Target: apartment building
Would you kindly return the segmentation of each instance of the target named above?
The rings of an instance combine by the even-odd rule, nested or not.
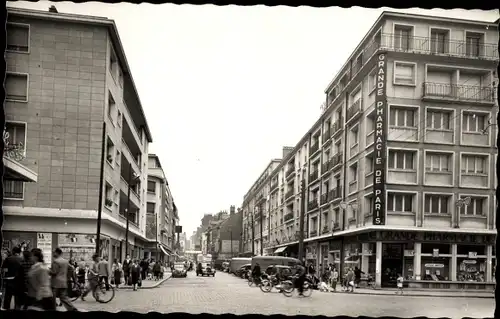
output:
[[[89,258],[95,250],[96,222],[98,211],[102,211],[101,254],[112,258],[121,258],[125,256],[126,218],[130,221],[128,236],[130,254],[135,257],[143,256],[144,247],[149,241],[146,237],[146,200],[148,148],[152,138],[114,21],[105,18],[50,12],[8,8],[6,65],[7,69],[5,82],[6,94],[5,110],[7,122],[4,135],[16,151],[4,158],[17,177],[4,180],[4,199],[3,204],[5,215],[4,234],[8,248],[23,242],[28,248],[41,247],[49,258],[53,248],[60,246],[67,256]],[[131,190],[128,202],[129,183]]]
[[[145,258],[153,258],[156,260],[169,261],[169,256],[172,254],[175,241],[175,235],[173,227],[175,219],[174,200],[170,190],[169,184],[161,165],[159,157],[154,154],[149,154],[148,159],[147,203],[146,216],[146,236],[150,241],[145,253]]]
[[[284,157],[277,173],[277,194],[285,187],[284,204],[278,203],[278,211],[285,210],[291,213],[276,223],[278,231],[297,220],[298,212],[287,208],[299,195],[294,176],[302,170],[307,186],[305,255],[308,262],[321,266],[332,263],[343,272],[344,268],[356,266],[375,277],[377,285],[394,286],[394,274],[401,273],[411,287],[492,289],[496,262],[495,237],[495,163],[497,159],[495,140],[498,130],[495,121],[498,110],[497,98],[498,28],[494,23],[384,12],[372,27],[326,89],[326,110],[288,156]],[[276,254],[296,251],[298,242],[295,238],[287,238],[287,242],[273,245]]]

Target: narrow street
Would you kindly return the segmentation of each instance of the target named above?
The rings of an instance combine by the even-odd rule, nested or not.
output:
[[[337,293],[322,293],[315,290],[310,298],[300,298],[296,296],[288,298],[276,292],[265,294],[257,287],[250,288],[245,281],[225,273],[218,272],[215,277],[196,277],[194,273],[190,272],[187,278],[172,278],[157,288],[139,290],[135,292],[129,289],[118,290],[115,299],[108,304],[99,304],[89,298],[85,302],[77,301],[76,305],[82,309],[89,311],[103,310],[112,312],[123,311],[144,312],[155,311],[163,313],[167,312],[208,313],[219,314],[223,313],[244,314],[258,313],[263,314],[280,314],[293,315],[297,314],[333,316],[342,314],[352,316],[382,316],[413,317],[417,316],[458,318],[467,317],[493,317],[495,305],[494,299],[466,298],[393,296],[369,295]]]

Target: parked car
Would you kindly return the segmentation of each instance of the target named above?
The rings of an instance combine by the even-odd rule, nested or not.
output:
[[[210,263],[201,263],[201,269],[197,269],[196,275],[199,276],[199,275],[204,276],[211,276],[215,277],[216,270],[215,272],[215,270]]]
[[[222,271],[225,272],[229,272],[230,263],[228,262],[224,262],[222,265]]]
[[[184,263],[175,263],[173,269],[172,276],[173,278],[184,277],[184,278],[187,277],[187,270]]]
[[[247,264],[242,266],[236,271],[235,275],[243,279],[248,279],[249,275],[249,274],[251,271],[251,264]]]

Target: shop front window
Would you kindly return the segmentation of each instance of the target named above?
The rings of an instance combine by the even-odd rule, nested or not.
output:
[[[478,282],[486,282],[486,245],[457,245],[457,281]]]
[[[370,275],[374,278],[375,278],[376,270],[376,247],[375,243],[369,243],[368,246],[368,250],[363,252],[366,255],[368,255],[368,273],[364,275]]]
[[[414,244],[412,243],[405,243],[404,245],[403,256],[404,256],[403,261],[403,272],[402,276],[407,280],[415,280],[414,267]]]
[[[422,246],[421,269],[422,273],[421,276],[422,280],[435,281],[448,281],[450,277],[451,248],[451,245],[447,244],[423,243]]]
[[[353,243],[349,244],[344,245],[344,266],[345,270],[349,269],[350,268],[354,269],[356,267],[361,268],[361,244],[359,243]]]

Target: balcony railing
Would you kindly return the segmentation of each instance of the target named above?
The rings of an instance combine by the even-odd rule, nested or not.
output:
[[[286,172],[286,176],[288,177],[290,175],[295,172],[295,167],[293,166],[289,166]]]
[[[322,229],[322,234],[325,234],[330,232],[331,231],[330,229],[326,224]]]
[[[342,196],[342,187],[338,187],[333,189],[329,192],[329,201],[334,201],[332,200],[340,199]]]
[[[309,233],[310,237],[314,237],[318,235],[318,234],[317,230],[311,230]]]
[[[322,165],[322,171],[321,169],[322,174],[324,174],[328,172],[330,170],[332,162],[330,158],[329,160],[328,160],[324,163]]]
[[[356,114],[360,114],[362,101],[362,98],[359,98],[359,99],[352,103],[350,107],[347,110],[347,115],[346,113],[347,119],[347,121],[351,120]]]
[[[334,168],[338,165],[342,163],[343,159],[343,153],[341,152],[333,156],[331,160],[332,162],[332,168]]]
[[[318,203],[317,199],[315,199],[309,202],[308,203],[307,208],[308,206],[308,211],[314,210],[314,209],[318,208]]]
[[[271,184],[271,190],[273,190],[277,188],[278,186],[278,181],[272,181]]]
[[[320,201],[321,205],[323,205],[327,203],[328,203],[328,193],[325,193],[321,195]]]
[[[331,130],[329,125],[324,131],[323,134],[323,142],[325,142],[330,139],[331,135]]]
[[[288,191],[287,191],[285,195],[285,199],[288,199],[294,195],[294,190],[292,189]]]
[[[290,220],[294,219],[294,215],[292,211],[291,213],[287,213],[284,217],[283,220],[284,218],[284,222],[286,222]]]
[[[343,118],[341,117],[335,121],[332,126],[332,136],[335,136],[342,131],[343,125]]]
[[[467,85],[457,85],[426,82],[423,85],[423,98],[437,99],[452,100],[468,102],[475,102],[494,103],[494,91],[492,87],[486,87]]]
[[[391,34],[382,34],[380,45],[380,38],[369,44],[365,52],[374,52],[379,48],[387,49],[392,51],[438,55],[444,55],[453,57],[468,58],[472,58],[492,60],[498,59],[498,44],[492,43],[484,43],[476,45],[468,45],[466,41],[448,40],[437,42],[428,37],[416,37],[412,36],[408,37],[402,37]],[[441,50],[437,49],[439,48],[444,48]]]
[[[316,153],[319,149],[319,141],[316,141],[312,146],[311,144],[310,151],[310,156],[311,156]]]
[[[311,183],[317,180],[319,176],[317,168],[316,170],[312,172],[309,176],[309,181],[307,182]]]

